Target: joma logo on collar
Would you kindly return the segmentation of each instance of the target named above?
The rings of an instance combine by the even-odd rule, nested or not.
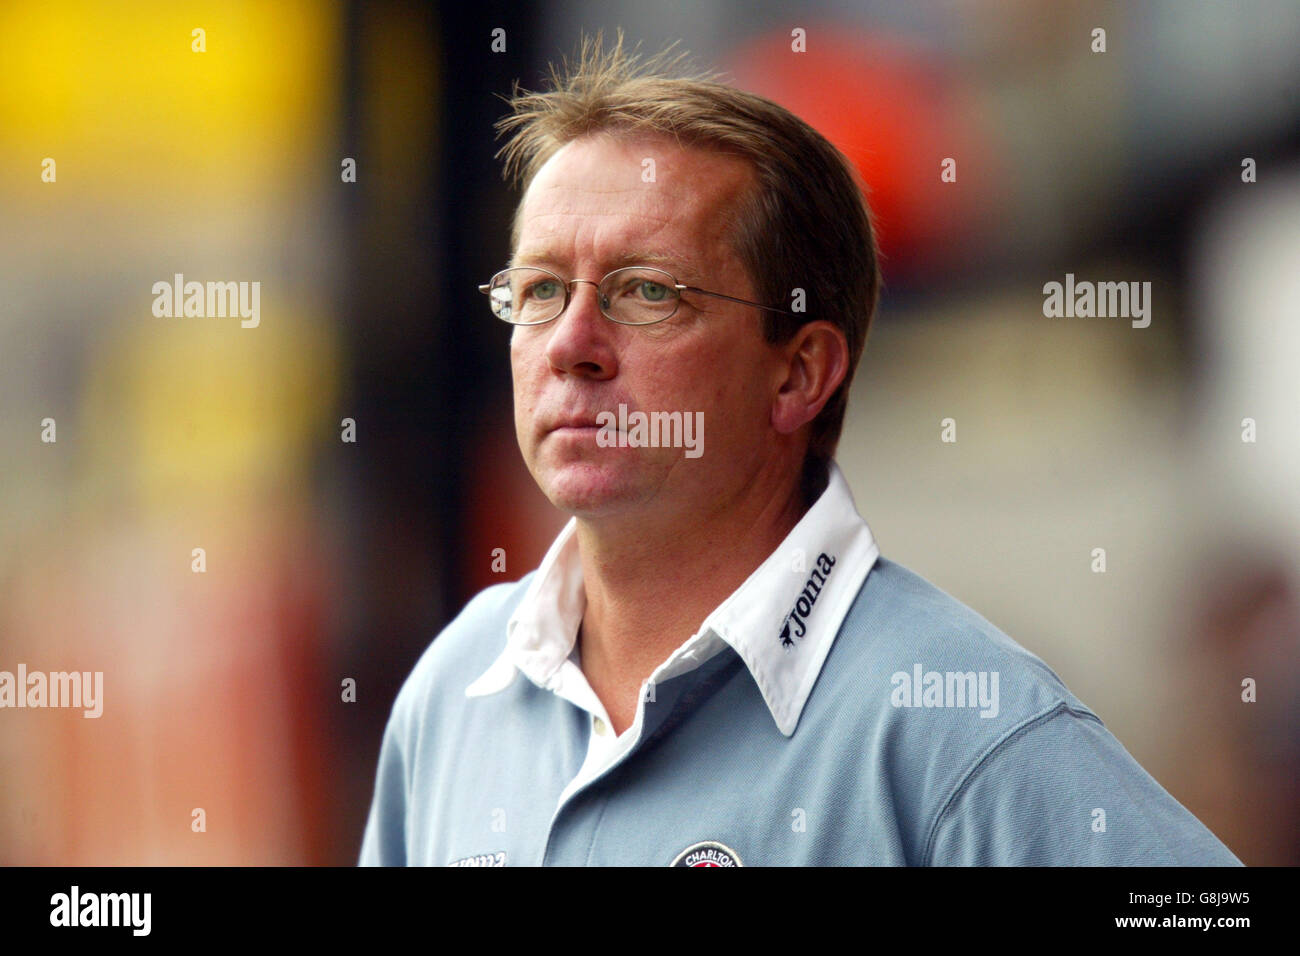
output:
[[[807,626],[806,621],[835,564],[835,559],[822,552],[817,558],[816,565],[794,605],[783,621],[780,633],[780,639],[782,646],[788,649],[793,647],[795,638],[801,638],[806,634]],[[792,623],[795,630],[792,635]]]

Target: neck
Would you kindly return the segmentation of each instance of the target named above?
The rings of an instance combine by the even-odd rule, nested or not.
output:
[[[579,636],[583,671],[620,734],[634,720],[641,685],[671,653],[697,631],[704,618],[741,585],[793,529],[807,509],[800,475],[758,473],[728,500],[710,502],[706,510],[664,519],[610,522],[578,521],[577,530],[587,604]]]

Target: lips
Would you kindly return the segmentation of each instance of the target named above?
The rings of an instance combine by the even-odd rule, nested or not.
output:
[[[548,433],[566,429],[583,429],[598,430],[605,426],[597,422],[598,416],[603,414],[618,415],[614,410],[597,410],[590,412],[569,412],[549,422],[543,429],[544,433]],[[618,427],[615,421],[614,427]]]
[[[564,429],[596,429],[600,427],[594,417],[581,417],[566,419],[562,420],[549,428],[548,431],[554,431]]]

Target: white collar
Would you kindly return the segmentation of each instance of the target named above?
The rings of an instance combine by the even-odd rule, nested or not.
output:
[[[654,683],[689,671],[729,644],[747,665],[781,733],[791,736],[844,618],[880,553],[872,534],[857,508],[839,467],[831,461],[827,489],[767,559],[703,621],[699,631],[674,652],[650,677]],[[519,671],[540,687],[551,690],[596,713],[603,710],[585,680],[575,681],[576,665],[570,659],[586,604],[574,519],[557,536],[506,626],[506,648],[490,668],[466,689],[467,696],[484,696],[505,689]]]

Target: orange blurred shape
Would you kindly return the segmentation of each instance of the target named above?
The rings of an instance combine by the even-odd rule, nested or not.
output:
[[[727,62],[737,85],[781,104],[818,129],[856,165],[867,186],[886,277],[938,265],[968,243],[997,180],[975,119],[981,112],[967,88],[935,59],[889,38],[867,34],[836,22],[806,28],[806,52],[794,52],[790,33],[767,34],[733,50]],[[956,159],[956,182],[941,182],[941,162]]]

